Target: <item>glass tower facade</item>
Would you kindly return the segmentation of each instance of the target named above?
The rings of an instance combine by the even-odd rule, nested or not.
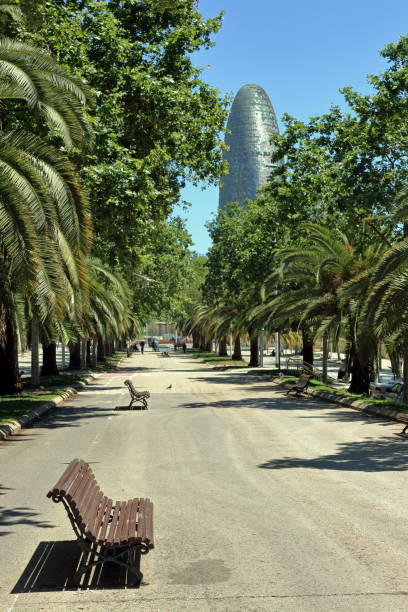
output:
[[[219,207],[223,209],[228,202],[238,202],[243,206],[247,198],[254,200],[257,190],[265,184],[272,169],[271,157],[273,148],[270,142],[271,135],[279,133],[278,125],[273,107],[264,89],[255,84],[246,84],[239,90],[233,102],[227,125],[228,132],[225,137],[225,141],[229,148],[224,154],[224,159],[228,160],[229,174],[224,176],[222,180],[223,184],[219,193]]]

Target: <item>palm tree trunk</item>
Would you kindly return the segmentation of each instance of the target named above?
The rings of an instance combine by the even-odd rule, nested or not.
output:
[[[302,329],[303,349],[303,361],[313,365],[313,341],[311,335],[310,330],[306,329]]]
[[[49,376],[58,375],[59,373],[56,356],[57,352],[56,350],[57,346],[55,342],[46,345],[43,342],[43,349],[42,372],[42,376]]]
[[[228,356],[227,345],[227,339],[228,338],[224,337],[220,340],[219,347],[219,353],[218,353],[220,357],[226,357]]]
[[[90,364],[92,368],[96,368],[97,364],[98,346],[98,341],[97,337],[94,337],[92,343],[92,347],[91,362]]]
[[[241,345],[240,335],[238,333],[234,341],[234,349],[232,357],[232,360],[242,360]]]
[[[81,356],[80,341],[79,341],[74,344],[70,343],[69,345],[70,355],[70,361],[69,365],[70,369],[78,370],[81,369]]]
[[[212,339],[211,339],[207,341],[206,340],[205,351],[208,352],[212,352]]]
[[[328,340],[327,333],[326,331],[323,335],[323,348],[322,367],[323,371],[322,374],[323,382],[327,384],[327,379],[328,357]]]
[[[352,364],[350,371],[352,376],[349,391],[356,394],[368,394],[369,390],[370,377],[369,373],[369,364],[361,364],[357,349],[355,335],[354,326],[350,325],[350,356],[352,360]]]
[[[3,289],[0,293],[0,391],[0,395],[15,393],[21,391],[21,381],[19,373],[18,360],[18,337],[11,302]]]
[[[40,381],[39,352],[39,322],[37,314],[34,311],[31,322],[31,384],[34,386],[38,386]]]
[[[86,368],[87,347],[87,341],[83,338],[80,342],[80,354],[81,370],[85,370]]]
[[[258,367],[259,365],[259,355],[258,336],[256,335],[252,337],[250,337],[250,359],[249,366],[252,367]]]
[[[86,342],[86,365],[89,366],[91,365],[91,339],[88,339]]]
[[[105,343],[102,338],[98,335],[97,344],[97,359],[100,361],[106,361]]]
[[[403,370],[404,390],[404,403],[408,404],[408,346],[405,342],[403,356]]]

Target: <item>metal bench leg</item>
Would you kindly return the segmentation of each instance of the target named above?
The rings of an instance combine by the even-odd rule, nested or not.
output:
[[[138,588],[143,580],[143,574],[140,570],[140,565],[141,553],[140,549],[134,549],[129,552],[128,577],[132,577],[132,583],[133,581]]]
[[[405,426],[402,431],[401,434],[405,434],[407,429],[408,429],[408,424],[406,425]]]

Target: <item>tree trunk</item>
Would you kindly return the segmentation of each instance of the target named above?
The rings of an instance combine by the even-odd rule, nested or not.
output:
[[[219,345],[219,353],[218,353],[220,357],[226,357],[228,356],[227,345],[227,338],[225,337],[221,339]]]
[[[311,337],[310,331],[306,329],[302,329],[303,349],[303,361],[313,365],[313,341]]]
[[[80,343],[80,356],[81,366],[81,370],[85,370],[86,368],[87,348],[87,341],[83,338]]]
[[[212,339],[208,341],[207,340],[205,347],[205,351],[208,352],[212,352]]]
[[[242,360],[241,345],[240,335],[239,334],[235,337],[234,344],[234,349],[232,357],[232,360]]]
[[[404,391],[404,400],[403,400],[405,404],[408,404],[408,346],[405,342],[404,346],[403,357],[403,369]]]
[[[102,362],[106,361],[105,343],[102,338],[98,335],[97,344],[97,360]]]
[[[369,364],[365,365],[361,364],[358,355],[355,353],[353,357],[353,364],[351,367],[351,372],[352,376],[349,391],[356,394],[369,394],[370,372]]]
[[[91,366],[92,368],[96,368],[97,364],[98,346],[98,340],[95,336],[93,339],[92,346]]]
[[[354,326],[350,325],[350,356],[352,360],[352,364],[350,370],[352,376],[350,386],[348,390],[352,393],[359,394],[363,393],[368,394],[369,392],[370,374],[369,363],[365,365],[361,364],[357,350]]]
[[[200,342],[200,336],[194,333],[193,336],[193,348],[198,350]]]
[[[201,335],[200,338],[200,349],[201,351],[205,351],[206,349],[206,339],[205,335]]]
[[[31,382],[32,386],[38,386],[40,381],[39,354],[39,322],[37,314],[33,313],[31,324]]]
[[[89,366],[91,365],[91,339],[88,339],[86,342],[86,365]]]
[[[57,346],[55,342],[54,342],[47,345],[43,344],[43,349],[42,372],[42,376],[51,376],[59,374],[57,363]]]
[[[323,371],[322,374],[323,382],[327,384],[327,380],[328,358],[328,341],[327,332],[325,332],[323,336],[323,348],[322,367]]]
[[[0,395],[15,393],[21,391],[21,383],[18,364],[18,337],[12,307],[8,297],[2,289],[0,297],[0,391]]]
[[[78,340],[75,344],[71,343],[69,344],[70,358],[69,368],[72,369],[76,370],[80,370],[81,368],[81,350],[80,341]]]
[[[258,336],[252,336],[254,337],[250,337],[250,359],[249,366],[252,367],[258,367],[259,365],[259,355]]]

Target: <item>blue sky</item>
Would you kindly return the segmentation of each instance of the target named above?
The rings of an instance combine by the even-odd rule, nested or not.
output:
[[[199,11],[207,18],[225,10],[223,26],[215,38],[216,47],[193,55],[194,63],[198,66],[209,65],[202,78],[222,92],[235,95],[240,87],[247,83],[255,83],[263,87],[269,95],[281,128],[280,119],[285,112],[302,120],[327,112],[331,104],[343,105],[339,89],[348,85],[363,93],[369,93],[365,75],[380,73],[387,66],[378,52],[387,44],[408,34],[408,0],[345,0],[335,2],[328,0],[288,0],[281,2],[270,0],[199,0]],[[187,212],[179,211],[187,220],[187,227],[192,236],[196,251],[205,254],[211,243],[204,225],[218,209],[218,188],[213,187],[202,190],[189,185],[183,190],[182,197],[193,204]]]

